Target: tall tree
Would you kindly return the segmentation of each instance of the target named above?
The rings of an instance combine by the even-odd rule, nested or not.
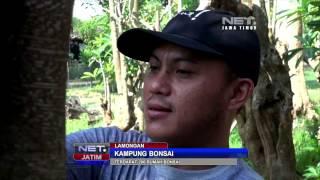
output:
[[[110,21],[112,44],[112,50],[114,66],[115,68],[118,93],[122,95],[119,101],[121,104],[120,108],[122,109],[122,117],[116,117],[118,121],[114,123],[127,130],[136,124],[137,118],[135,114],[135,105],[138,103],[135,101],[141,97],[136,98],[132,95],[138,95],[140,86],[135,85],[139,85],[142,78],[140,78],[144,70],[139,70],[137,75],[138,79],[133,80],[133,78],[130,78],[130,73],[127,66],[128,62],[122,54],[118,50],[116,45],[116,41],[119,36],[123,31],[125,29],[140,27],[143,27],[149,29],[155,29],[155,27],[159,28],[161,20],[157,21],[156,25],[150,25],[149,21],[150,17],[142,17],[140,12],[139,14],[140,2],[137,0],[122,1],[116,0],[108,0],[107,4],[105,0],[99,0],[100,4],[105,8],[108,13],[110,17]],[[146,10],[148,11],[148,8],[159,9],[157,1],[154,7],[147,4]],[[152,11],[158,19],[162,19],[156,14],[160,12],[156,11]],[[141,128],[143,125],[142,119],[139,118]],[[136,64],[132,63],[136,66],[143,67],[141,64]],[[129,81],[134,80],[131,82]]]
[[[65,179],[65,148],[64,144],[65,134],[65,107],[66,69],[66,64],[68,56],[69,38],[73,0],[49,0],[45,1],[37,0],[23,0],[5,3],[9,14],[5,14],[11,18],[6,18],[6,29],[8,30],[5,34],[6,40],[4,45],[7,49],[4,53],[7,66],[12,68],[12,73],[6,77],[7,80],[5,96],[2,100],[3,104],[6,106],[6,110],[2,116],[7,117],[2,121],[1,128],[0,179],[30,179],[34,180],[47,179]]]
[[[117,117],[117,121],[118,125],[119,126],[123,128],[126,127],[128,121],[130,116],[129,117],[128,96],[126,78],[126,66],[124,57],[119,51],[117,48],[117,39],[122,32],[122,9],[121,2],[118,0],[108,0],[109,5],[107,10],[106,8],[106,10],[109,14],[110,18],[111,40],[112,52],[113,60],[115,71],[116,82],[118,94],[120,94],[120,100],[122,103],[120,107],[121,117]],[[100,4],[104,4],[104,1],[100,1]]]
[[[182,11],[183,3],[183,1],[182,0],[178,0],[177,5],[178,3],[178,11],[177,9],[178,12]]]
[[[107,11],[109,12],[110,18],[110,23],[111,35],[110,33],[111,38],[113,62],[115,67],[117,89],[118,93],[122,93],[121,74],[121,69],[120,54],[117,48],[116,43],[120,32],[118,32],[117,23],[120,20],[117,20],[118,16],[117,15],[116,8],[116,4],[115,0],[108,0],[109,4],[109,8]]]
[[[306,115],[309,119],[316,118],[316,114],[312,108],[312,104],[310,103],[305,82],[304,71],[304,64],[302,60],[306,56],[302,50],[303,46],[302,40],[304,27],[303,26],[303,20],[306,13],[307,13],[309,4],[308,3],[309,0],[301,0],[300,3],[288,3],[290,9],[292,9],[291,11],[287,10],[282,12],[288,11],[287,15],[282,16],[280,12],[280,23],[278,23],[283,25],[277,26],[277,32],[274,34],[279,40],[278,50],[283,56],[284,61],[288,61],[288,64],[290,69],[289,73],[290,77],[292,90],[294,94],[293,97],[293,107],[294,109],[293,114],[294,118],[298,115]],[[288,53],[295,49],[299,50],[294,53]],[[272,26],[276,29],[276,26]]]
[[[290,69],[289,74],[291,77],[291,83],[293,94],[294,92],[293,99],[294,117],[297,115],[306,115],[310,117],[311,119],[314,113],[311,107],[311,103],[310,103],[305,82],[304,71],[304,64],[302,63],[296,63],[298,62],[300,57],[304,55],[302,51],[298,52],[293,58],[288,61],[288,64]],[[302,43],[296,38],[294,37],[301,36],[302,36],[303,30],[302,19],[300,18],[294,23],[293,23],[291,28],[294,30],[290,40],[288,42],[288,46],[287,44],[288,49],[291,49],[302,48]]]
[[[292,138],[292,94],[287,65],[282,63],[282,60],[275,47],[273,36],[269,36],[268,19],[266,7],[266,1],[260,0],[260,7],[252,3],[252,1],[246,1],[247,6],[235,0],[224,1],[222,0],[214,0],[209,3],[211,8],[228,10],[233,12],[240,16],[255,16],[257,32],[260,40],[261,52],[261,70],[258,84],[255,89],[253,97],[247,102],[244,108],[240,111],[240,115],[237,118],[240,135],[245,145],[249,150],[249,157],[259,172],[267,179],[296,179],[295,166],[295,159],[294,148]],[[270,3],[267,7],[274,7]]]

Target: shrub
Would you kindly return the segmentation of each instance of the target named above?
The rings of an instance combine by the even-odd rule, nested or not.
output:
[[[303,174],[303,173],[307,168],[311,166],[315,166],[319,161],[320,163],[320,147],[318,142],[314,131],[312,131],[313,129],[312,124],[313,123],[307,122],[311,120],[300,119],[297,119],[298,123],[297,127],[293,130],[293,138],[295,150],[296,158],[296,167],[299,174]]]
[[[320,162],[316,165],[318,166],[309,166],[306,170],[304,176],[307,179],[320,179]]]

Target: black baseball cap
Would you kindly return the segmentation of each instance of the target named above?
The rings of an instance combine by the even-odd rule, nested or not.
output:
[[[255,85],[257,84],[260,66],[260,47],[258,37],[255,30],[241,30],[239,26],[236,30],[226,29],[222,22],[223,17],[228,18],[235,17],[233,14],[226,11],[214,10],[203,10],[199,11],[182,11],[169,21],[162,32],[155,31],[138,28],[131,29],[121,34],[117,41],[117,45],[120,52],[129,57],[137,60],[148,61],[154,49],[165,43],[170,43],[209,55],[209,56],[222,58],[235,74],[239,77],[252,79]]]

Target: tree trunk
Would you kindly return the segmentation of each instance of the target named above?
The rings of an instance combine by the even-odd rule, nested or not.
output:
[[[110,22],[111,37],[112,47],[112,54],[114,67],[115,71],[115,75],[117,88],[118,93],[122,93],[122,86],[121,81],[122,83],[121,73],[121,69],[120,54],[118,50],[116,45],[117,43],[117,38],[118,36],[116,15],[115,8],[115,4],[114,0],[109,0],[109,4]]]
[[[109,0],[110,20],[111,35],[112,43],[112,47],[113,61],[115,69],[116,82],[118,91],[119,95],[120,93],[122,105],[120,107],[121,117],[116,117],[117,121],[114,123],[121,128],[125,127],[128,121],[129,117],[128,106],[127,89],[126,80],[125,81],[126,75],[126,66],[124,57],[119,51],[117,48],[117,39],[120,34],[121,34],[122,30],[122,23],[120,18],[121,14],[121,11],[120,2],[112,0]]]
[[[182,0],[178,0],[177,4],[178,2],[178,10],[176,11],[181,12],[182,11],[183,5],[183,1]]]
[[[292,138],[292,94],[289,75],[287,66],[281,62],[282,60],[275,48],[270,42],[268,35],[268,19],[265,12],[266,10],[254,5],[250,8],[233,0],[231,1],[215,0],[210,3],[212,8],[232,11],[239,16],[248,16],[253,15],[256,20],[257,32],[260,40],[261,52],[261,70],[258,84],[255,89],[253,97],[249,99],[245,106],[241,111],[237,119],[240,135],[245,145],[249,150],[249,157],[259,173],[263,175],[266,179],[296,179],[295,166],[295,159],[294,148]],[[260,0],[262,7],[265,7],[265,2]]]
[[[267,21],[266,17],[262,10],[257,6],[253,6],[253,14],[257,22],[257,32],[259,36],[261,47],[261,58],[262,64],[259,82],[255,90],[254,95],[246,105],[238,117],[239,131],[242,138],[245,144],[249,149],[251,153],[249,155],[259,172],[267,179],[296,179],[295,166],[295,157],[292,136],[292,94],[287,66],[283,64],[281,59],[273,44],[271,44],[268,38]]]
[[[294,118],[298,115],[307,115],[308,118],[312,118],[315,114],[311,107],[311,103],[310,103],[305,82],[304,71],[303,62],[302,60],[298,66],[296,66],[296,64],[299,58],[303,55],[302,52],[298,52],[292,59],[288,61],[288,64],[290,69],[289,74],[291,78],[291,88],[294,94],[293,98]],[[293,29],[288,31],[293,33],[289,34],[293,36],[289,37],[288,42],[288,50],[292,49],[301,48],[302,44],[299,40],[294,37],[297,36],[302,36],[303,25],[302,24],[302,18],[288,27]]]
[[[10,1],[6,3],[7,16],[5,26],[7,31],[4,36],[7,40],[4,45],[8,49],[4,52],[6,67],[10,67],[11,73],[5,77],[6,81],[5,86],[6,86],[2,102],[6,109],[3,115],[1,127],[0,179],[12,180],[15,179],[38,180],[46,179],[50,180],[65,179],[65,147],[64,143],[65,135],[65,94],[67,75],[66,63],[68,59],[69,37],[73,4],[73,0],[50,0],[46,1],[36,0],[26,0],[22,1]]]
[[[156,15],[155,29],[156,31],[160,31],[161,27],[160,29],[160,9],[157,9],[155,13]]]
[[[131,96],[128,96],[128,104],[129,118],[128,122],[126,126],[123,130],[126,131],[130,130],[136,123],[137,118],[136,117],[134,110],[135,110],[134,102],[134,98],[131,94]]]
[[[137,72],[137,76],[133,77],[134,76],[128,76],[128,89],[130,93],[128,96],[129,113],[130,115],[129,121],[125,130],[128,130],[131,129],[134,125],[136,130],[144,130],[144,119],[142,103],[142,97],[143,77],[145,72],[144,69],[147,69],[142,65],[145,63],[139,63],[139,71]],[[135,108],[138,107],[137,109]]]
[[[120,55],[121,59],[121,66],[124,71],[122,71],[123,79],[122,83],[124,83],[124,96],[123,96],[127,106],[126,107],[128,111],[128,116],[126,117],[128,121],[127,122],[127,123],[123,129],[124,131],[128,131],[130,128],[134,126],[137,118],[136,117],[134,111],[135,110],[134,103],[134,97],[130,94],[129,96],[128,91],[127,82],[126,78],[127,74],[127,66],[125,62],[125,56],[122,54]],[[134,4],[132,12],[133,14],[134,21],[138,22],[138,16],[139,2],[138,0],[134,0]],[[123,32],[121,24],[119,24],[119,31]],[[137,23],[135,24],[139,24],[141,23]]]
[[[199,4],[197,8],[197,10],[201,10],[206,9],[210,7],[213,0],[199,0]]]
[[[126,78],[127,74],[127,66],[125,61],[125,57],[117,48],[117,53],[119,53],[120,58],[121,78],[122,94],[121,92],[123,101],[124,102],[122,107],[124,108],[122,120],[123,120],[123,123],[121,123],[121,127],[123,128],[127,127],[128,124],[132,118],[135,118],[134,113],[131,113],[130,104],[131,103],[129,98],[128,95],[128,90]],[[119,14],[118,15],[117,28],[118,26],[118,34],[117,38],[123,31],[123,29],[121,21],[121,17],[123,13],[123,12],[119,11],[121,10],[120,2],[117,2],[117,6]],[[136,0],[133,8],[133,12],[134,14],[138,14],[138,1]],[[115,46],[117,45],[115,44],[114,44]]]
[[[101,100],[101,105],[103,112],[103,116],[104,122],[105,122],[107,126],[111,124],[112,119],[111,112],[111,99],[109,85],[109,80],[104,71],[103,64],[101,60],[101,59],[98,60],[100,68],[103,78],[104,92],[104,96]]]

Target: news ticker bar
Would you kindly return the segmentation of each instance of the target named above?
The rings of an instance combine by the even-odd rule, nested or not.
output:
[[[134,148],[118,148],[116,149],[110,149],[109,154],[110,154],[110,158],[123,158],[138,157],[145,158],[143,157],[156,158],[164,158],[168,157],[177,158],[247,158],[248,156],[248,150],[245,148],[168,148],[164,149],[158,148],[152,148],[146,149],[138,148],[140,149]]]
[[[150,143],[75,143],[73,157],[76,163],[81,164],[90,164],[94,165],[105,164],[110,164],[112,165],[116,163],[119,165],[129,165],[160,164],[170,164],[193,165],[194,163],[200,165],[224,165],[224,162],[228,164],[236,158],[244,158],[248,157],[248,150],[245,148],[168,148],[168,143],[156,142]]]
[[[95,153],[109,153],[110,144],[108,143],[75,143],[73,144],[74,148],[74,153]]]
[[[107,161],[102,160],[98,160],[84,161],[85,160],[76,161],[74,162],[78,165],[123,165],[127,166],[134,165],[237,165],[238,161],[236,158],[155,158],[151,159],[147,158],[125,158],[127,159],[119,158],[114,158]]]
[[[121,158],[111,158],[110,161],[110,165],[237,165],[237,159],[235,158],[151,158],[153,159],[147,158],[125,158],[127,159]]]
[[[72,157],[76,160],[108,160],[114,158],[244,158],[248,157],[248,152],[241,149],[231,149],[225,150],[227,149],[197,148],[169,148],[164,150],[158,149],[111,149],[109,153],[81,153],[75,152]]]
[[[106,161],[110,159],[110,155],[108,154],[95,154],[89,153],[91,154],[78,153],[74,153],[73,155],[73,159],[76,160],[82,161],[85,160],[97,160]]]
[[[164,149],[168,148],[168,144],[164,142],[150,142],[146,143],[74,143],[74,152],[77,153],[84,153],[82,152],[89,153],[108,153],[109,151],[109,149],[128,148],[136,148],[134,149],[141,148],[145,149],[154,148]]]
[[[164,142],[151,142],[147,143],[110,143],[110,148],[168,148],[168,144]]]

